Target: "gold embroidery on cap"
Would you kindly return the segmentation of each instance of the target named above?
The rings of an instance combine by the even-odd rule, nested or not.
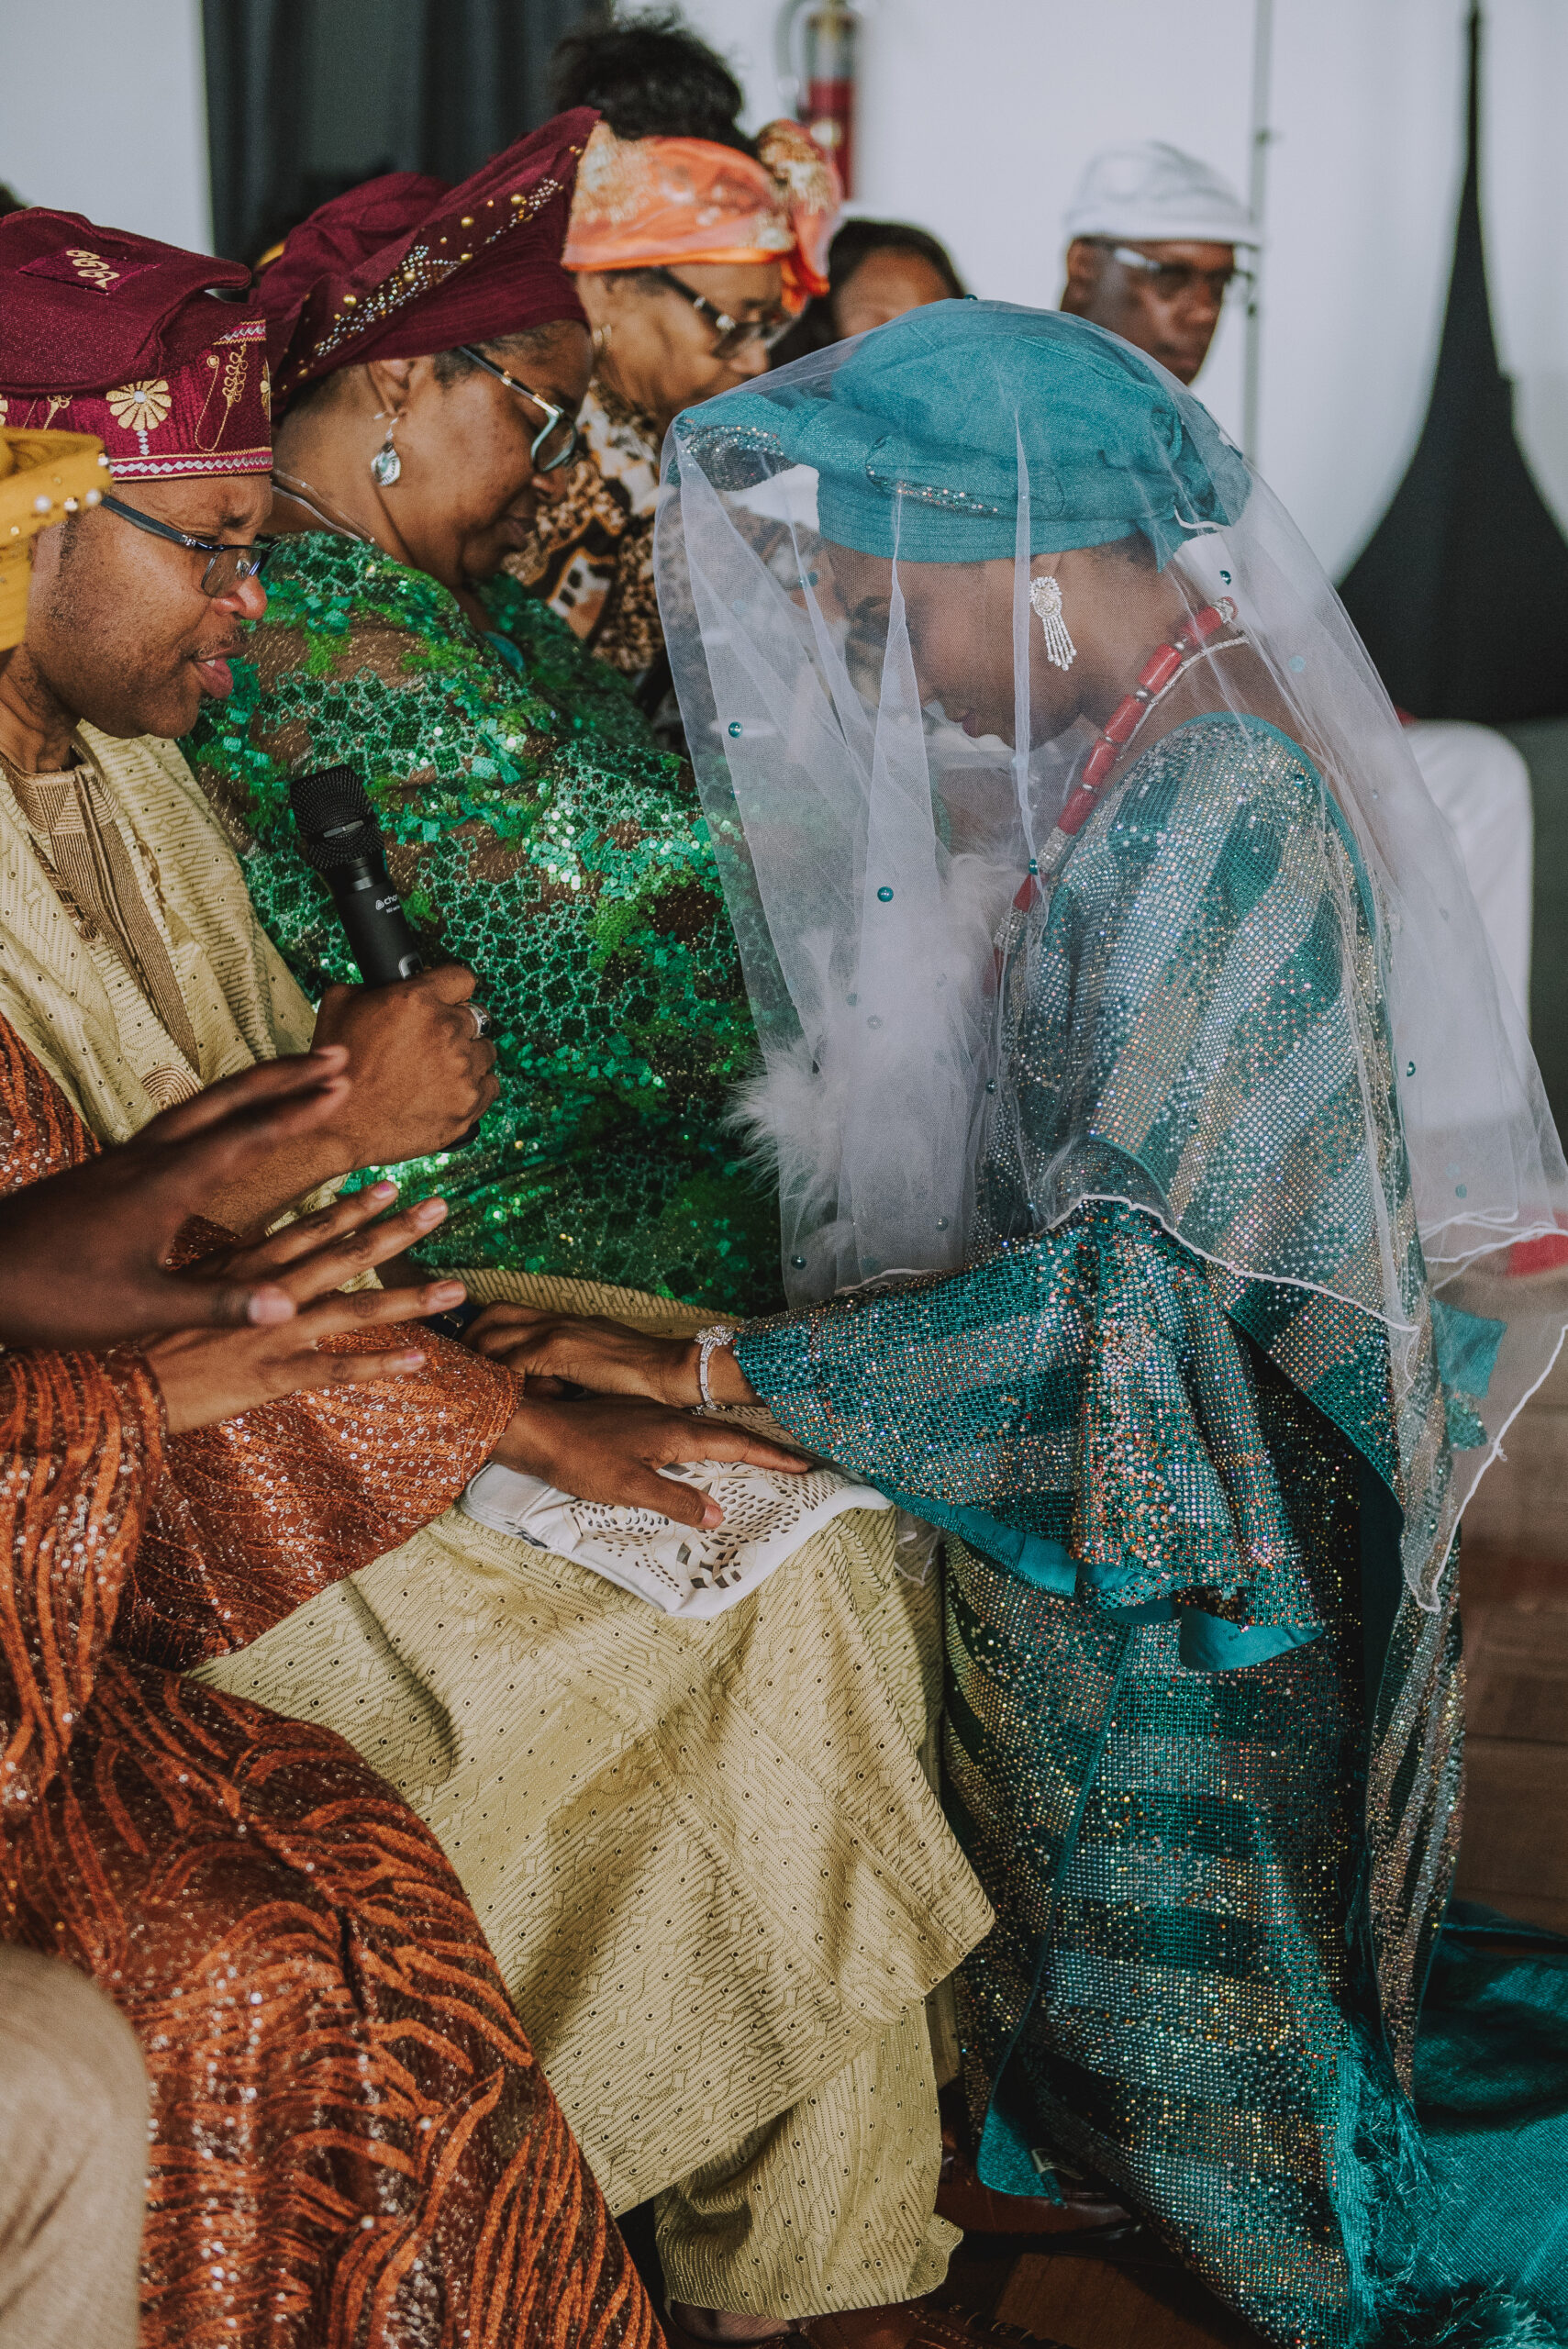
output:
[[[224,362],[221,383],[215,377],[211,383],[193,436],[196,448],[206,452],[215,451],[221,442],[232,409],[241,396],[247,372],[248,353],[244,345],[229,350]],[[216,428],[209,438],[204,436],[215,392],[220,392],[224,405]],[[216,354],[211,362],[216,371],[217,363]]]
[[[119,280],[123,273],[109,263],[100,255],[87,249],[67,248],[64,254],[83,280],[101,290],[106,290]]]
[[[106,403],[117,422],[126,430],[145,433],[158,429],[168,417],[172,405],[168,383],[163,379],[146,379],[109,391],[106,395]]]
[[[441,254],[423,239],[410,247],[387,279],[352,299],[347,319],[340,309],[333,313],[331,323],[310,349],[295,362],[292,379],[297,384],[310,370],[317,370],[347,339],[362,337],[409,301],[434,290],[473,255],[469,251],[460,259]],[[492,245],[497,238],[526,223],[562,192],[563,182],[548,174],[528,195],[514,193],[508,200],[517,209],[497,224],[484,242]]]

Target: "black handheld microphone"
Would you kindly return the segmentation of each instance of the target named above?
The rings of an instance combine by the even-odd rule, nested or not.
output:
[[[414,976],[424,969],[423,958],[387,871],[382,831],[369,796],[350,767],[341,765],[297,776],[290,785],[290,801],[305,859],[327,882],[363,983],[377,986]]]
[[[369,795],[350,766],[340,765],[296,776],[290,785],[290,802],[305,859],[323,877],[330,892],[363,983],[380,986],[416,976],[426,967],[386,866],[382,831]],[[460,1149],[474,1139],[480,1130],[477,1119],[450,1147]],[[456,1315],[472,1317],[478,1306],[456,1308]]]

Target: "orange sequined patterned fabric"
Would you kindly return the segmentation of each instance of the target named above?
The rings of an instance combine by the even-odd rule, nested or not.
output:
[[[138,2029],[151,2080],[152,2111],[141,2341],[156,2349],[652,2349],[658,2332],[637,2275],[513,2013],[473,1911],[431,1834],[340,1740],[114,1653],[117,1617],[164,1453],[156,1386],[136,1356],[0,1356],[0,1931],[6,1940],[53,1953],[95,1977]],[[47,1074],[0,1026],[0,1178],[8,1188],[86,1156],[94,1146]],[[383,1536],[387,1493],[371,1479],[341,1506],[338,1555]],[[425,1440],[430,1476],[457,1474],[462,1388],[453,1386],[450,1429]],[[228,1591],[240,1554],[236,1532],[223,1564],[202,1571],[199,1597]],[[284,1604],[279,1549],[267,1568]],[[198,1540],[206,1502],[185,1522]]]
[[[326,1586],[396,1546],[445,1510],[492,1452],[519,1398],[513,1375],[417,1325],[388,1325],[366,1336],[331,1341],[340,1352],[419,1344],[428,1354],[424,1370],[394,1385],[319,1389],[172,1439],[116,1640],[119,1648],[146,1661],[184,1670],[209,1656],[247,1644]]]

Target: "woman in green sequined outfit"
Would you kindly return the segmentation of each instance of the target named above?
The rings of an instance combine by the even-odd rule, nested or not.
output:
[[[739,962],[690,769],[658,750],[624,683],[501,571],[572,452],[571,422],[588,376],[587,336],[559,253],[565,213],[508,226],[483,273],[428,277],[420,224],[451,202],[441,184],[399,174],[335,200],[297,228],[263,280],[278,380],[277,466],[268,608],[233,664],[233,696],[210,708],[184,748],[239,846],[253,902],[306,989],[356,975],[326,888],[299,856],[286,795],[294,774],[346,762],[367,784],[388,841],[390,868],[428,957],[471,963],[490,1013],[502,1096],[465,1150],[404,1167],[403,1181],[438,1185],[451,1206],[431,1262],[583,1276],[752,1310],[779,1295],[776,1212],[720,1127],[725,1092],[755,1050]]]
[[[1564,1306],[1506,1276],[1507,1244],[1568,1220],[1568,1177],[1516,1012],[1500,1000],[1476,911],[1362,651],[1306,548],[1198,404],[1126,345],[1075,319],[956,302],[933,306],[681,418],[660,563],[706,618],[670,645],[751,981],[768,1065],[751,1107],[778,1154],[796,1312],[684,1343],[492,1308],[474,1341],[524,1368],[668,1400],[764,1401],[801,1442],[880,1486],[947,1535],[946,1805],[998,1919],[958,1978],[979,2178],[997,2192],[1056,2201],[1063,2171],[1131,2207],[1277,2349],[1557,2343],[1568,2329],[1568,1943],[1521,1959],[1442,1929],[1459,1841],[1462,1725],[1454,1521],[1499,1435],[1562,1341]],[[767,573],[754,553],[773,477],[790,475],[799,568]],[[1478,1070],[1496,1079],[1485,1121],[1464,1122]]]

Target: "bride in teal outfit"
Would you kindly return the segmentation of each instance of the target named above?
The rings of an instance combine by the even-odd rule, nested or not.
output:
[[[935,305],[680,418],[658,553],[670,651],[762,1047],[746,1112],[779,1171],[788,1313],[687,1344],[497,1307],[478,1330],[484,1349],[606,1390],[767,1403],[785,1427],[944,1532],[948,1635],[944,1798],[998,1918],[957,1985],[981,2178],[1008,2195],[1059,2199],[1059,2172],[1091,2178],[1143,2216],[1268,2341],[1282,2344],[1555,2341],[1567,2323],[1568,1995],[1557,1945],[1497,1961],[1559,2008],[1531,2117],[1533,2169],[1556,2163],[1555,2218],[1522,2225],[1477,2093],[1450,2094],[1451,2134],[1423,2125],[1418,2024],[1440,1942],[1446,1999],[1468,1963],[1445,1933],[1462,1790],[1457,1519],[1509,1419],[1551,1363],[1568,1319],[1555,1279],[1508,1276],[1514,1242],[1568,1224],[1564,1163],[1518,1014],[1497,987],[1478,916],[1361,646],[1300,536],[1200,405],[1137,351],[1078,320],[985,303]]]

